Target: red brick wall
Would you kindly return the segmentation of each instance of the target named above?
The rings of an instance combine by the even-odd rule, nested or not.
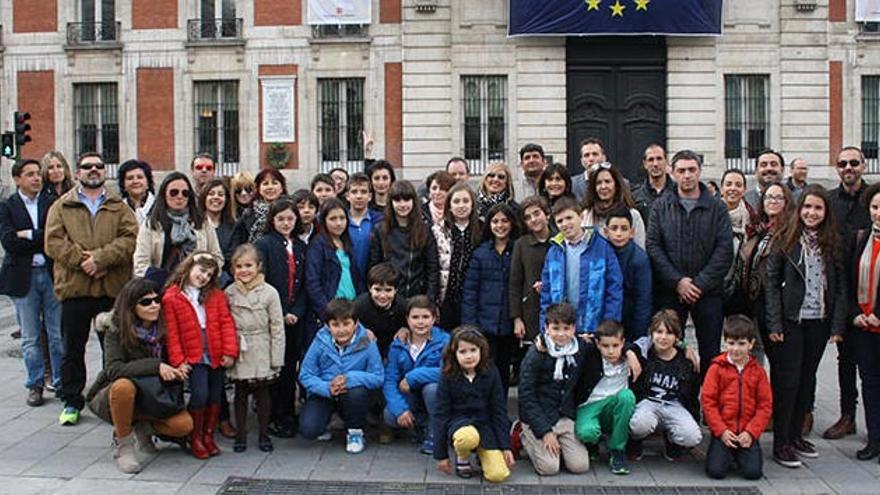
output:
[[[132,0],[132,29],[160,29],[177,28],[178,24],[178,0]]]
[[[829,0],[829,21],[834,22],[846,22],[846,0]]]
[[[380,23],[400,23],[402,15],[401,6],[401,0],[380,0]]]
[[[298,25],[302,24],[302,4],[301,0],[254,0],[254,26],[285,26]]]
[[[17,73],[17,110],[29,112],[31,116],[29,123],[32,129],[29,134],[33,140],[24,146],[22,157],[39,159],[43,154],[55,148],[55,114],[54,109],[55,86],[54,73],[51,69],[46,71],[21,71]]]
[[[13,32],[17,33],[40,32],[57,32],[57,0],[13,0]]]
[[[291,158],[286,168],[293,169],[297,169],[299,165],[298,145],[299,123],[298,115],[299,113],[298,86],[295,82],[294,89],[294,121],[295,137],[296,141],[292,143],[287,143]],[[294,64],[282,64],[278,65],[259,65],[258,72],[258,76],[296,76],[298,73],[298,65]],[[259,91],[259,143],[260,168],[269,167],[266,155],[268,148],[268,144],[262,142],[262,114],[263,110],[262,95],[262,86]]]
[[[842,100],[843,96],[842,65],[842,61],[829,61],[829,139],[829,163],[835,163],[837,155],[842,146],[843,138],[843,104]]]
[[[174,73],[172,68],[137,68],[137,142],[138,157],[150,163],[153,168],[159,170],[171,170],[175,169],[174,152],[175,139],[174,134]]]
[[[403,135],[402,122],[403,113],[402,102],[402,63],[386,63],[384,68],[385,94],[384,104],[385,126],[385,158],[396,166],[402,166]]]

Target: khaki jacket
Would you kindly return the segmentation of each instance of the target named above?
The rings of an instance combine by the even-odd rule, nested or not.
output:
[[[160,268],[162,262],[164,249],[165,237],[164,231],[160,229],[152,229],[148,220],[140,226],[137,237],[133,260],[134,276],[143,277],[149,267]],[[208,251],[215,255],[222,268],[223,262],[223,254],[219,244],[215,229],[209,220],[205,219],[201,229],[196,229],[196,249]]]
[[[274,378],[285,364],[285,330],[279,294],[272,286],[263,283],[244,294],[237,285],[233,284],[226,288],[225,292],[237,331],[239,347],[239,355],[233,367],[226,373],[231,380],[261,380]]]
[[[137,221],[133,212],[119,197],[107,191],[106,199],[93,218],[78,196],[79,187],[75,187],[59,198],[48,211],[45,232],[45,252],[54,262],[54,290],[59,300],[81,297],[115,297],[124,284],[131,278],[131,261],[138,230]],[[91,253],[99,271],[105,274],[98,278],[88,276],[80,266],[86,251]]]

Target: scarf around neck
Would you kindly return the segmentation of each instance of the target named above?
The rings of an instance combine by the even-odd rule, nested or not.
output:
[[[749,219],[749,213],[744,201],[742,199],[735,209],[728,211],[732,227],[734,233],[741,236],[745,234],[746,229]]]
[[[449,278],[446,291],[446,300],[453,302],[457,302],[461,301],[464,276],[465,276],[469,265],[473,249],[471,242],[471,230],[473,226],[469,225],[463,230],[456,225],[452,225],[449,229],[451,240],[451,255],[449,273]]]
[[[265,201],[261,199],[258,199],[253,202],[251,207],[254,213],[255,219],[249,230],[248,241],[252,243],[261,237],[267,230],[267,218],[270,205]]]
[[[162,358],[162,344],[159,338],[159,329],[158,324],[155,323],[147,328],[145,328],[139,325],[135,325],[135,329],[138,340],[142,345],[148,349],[153,357],[158,358]]]
[[[865,305],[873,302],[874,295],[871,292],[871,287],[876,292],[880,278],[880,255],[872,265],[871,261],[874,243],[880,240],[880,230],[876,226],[872,226],[870,237],[866,243],[859,260],[858,269],[857,294],[859,305]]]
[[[549,355],[556,359],[554,373],[553,377],[555,381],[560,381],[564,379],[564,368],[566,364],[572,366],[576,364],[575,356],[579,349],[577,338],[572,338],[566,345],[562,346],[555,344],[551,338],[546,334],[543,335],[545,346]]]
[[[479,215],[481,219],[485,219],[485,217],[491,207],[501,203],[507,202],[509,198],[508,191],[505,189],[498,193],[492,194],[488,193],[481,188],[478,191],[478,199]]]
[[[196,245],[196,234],[190,221],[188,210],[177,211],[167,210],[167,216],[171,224],[170,239],[173,245],[182,247],[185,254],[193,251]]]

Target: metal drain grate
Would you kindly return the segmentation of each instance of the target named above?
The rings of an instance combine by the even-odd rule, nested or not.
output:
[[[589,494],[608,495],[648,495],[657,494],[696,495],[743,495],[762,494],[756,487],[668,486],[636,486],[624,487],[535,485],[519,486],[508,485],[438,484],[354,482],[273,480],[229,477],[217,494],[294,495],[494,495],[583,495]]]

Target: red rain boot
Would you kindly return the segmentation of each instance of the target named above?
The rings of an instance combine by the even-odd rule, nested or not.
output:
[[[209,404],[206,410],[204,433],[202,439],[204,446],[211,456],[215,456],[221,453],[220,449],[216,444],[214,440],[214,432],[219,424],[220,404]]]
[[[188,410],[193,420],[193,428],[188,437],[191,454],[198,459],[206,459],[210,456],[210,452],[203,443],[203,435],[205,423],[205,418],[206,410],[204,409],[194,409]]]

